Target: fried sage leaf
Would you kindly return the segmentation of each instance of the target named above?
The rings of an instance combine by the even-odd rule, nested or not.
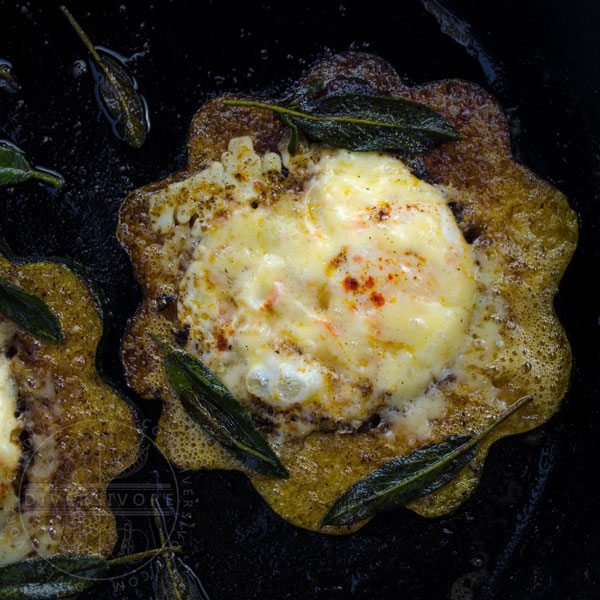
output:
[[[169,380],[187,413],[207,432],[242,462],[257,472],[281,478],[287,478],[289,473],[266,440],[255,426],[248,411],[215,376],[207,367],[198,360],[185,352],[173,349],[160,340],[155,339],[164,351],[164,365]]]
[[[277,104],[282,107],[289,108],[298,109],[310,102],[325,94],[325,80],[321,79],[317,79],[309,82],[309,83],[292,88]],[[296,153],[299,136],[299,127],[285,114],[278,114],[278,117],[290,127],[291,133],[288,145],[288,151],[292,154]]]
[[[139,148],[144,144],[149,127],[145,103],[137,88],[137,83],[124,66],[105,52],[99,51],[94,46],[79,24],[65,6],[60,6],[60,9],[66,17],[92,56],[98,68],[96,80],[98,94],[101,99],[116,135],[132,147]]]
[[[12,65],[7,61],[0,59],[0,89],[3,89],[11,93],[14,93],[22,89],[14,76],[12,72]]]
[[[532,400],[532,396],[524,396],[511,405],[481,432],[473,436],[468,435],[452,437],[440,443],[420,449],[408,456],[395,459],[370,474],[350,487],[334,501],[321,520],[319,527],[328,525],[339,526],[350,525],[382,511],[399,507],[424,496],[441,487],[456,477],[462,468],[467,465],[474,456],[478,443],[493,429],[526,403]]]
[[[0,279],[0,312],[34,334],[58,343],[63,343],[65,338],[61,324],[56,314],[40,297],[30,293],[1,278]]]
[[[178,563],[172,553],[166,553],[156,560],[155,576],[153,584],[156,600],[210,600],[202,584],[188,566],[179,559]],[[163,512],[156,496],[152,496],[152,502],[155,524],[159,534],[160,543],[163,547],[167,546],[168,540]]]
[[[43,600],[67,597],[80,592],[94,585],[97,579],[103,577],[114,566],[134,562],[161,554],[170,553],[180,551],[180,546],[153,550],[107,560],[99,556],[87,555],[59,555],[41,558],[28,559],[15,563],[0,567],[0,600]]]
[[[292,138],[289,149],[293,153],[297,140],[298,129],[302,130],[308,137],[331,146],[356,151],[373,151],[394,150],[412,154],[428,151],[446,142],[464,139],[463,135],[456,130],[447,119],[428,106],[401,98],[394,98],[354,93],[325,95],[318,97],[309,94],[297,96],[283,104],[275,104],[242,100],[223,100],[224,104],[231,106],[247,106],[267,109],[274,112],[292,128]]]
[[[0,185],[14,185],[32,179],[37,179],[60,189],[64,184],[64,179],[51,173],[33,168],[27,160],[22,152],[11,146],[0,143]]]

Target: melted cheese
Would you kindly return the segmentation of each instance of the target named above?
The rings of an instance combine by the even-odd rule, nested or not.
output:
[[[13,432],[19,428],[19,424],[15,415],[17,396],[17,390],[11,374],[10,363],[5,354],[5,343],[9,337],[7,328],[0,323],[0,477],[0,500],[7,483],[18,463],[21,451],[19,446],[13,438]]]
[[[17,561],[28,555],[32,549],[31,540],[23,530],[21,516],[18,512],[18,499],[14,487],[14,481],[21,455],[21,449],[16,439],[15,433],[21,429],[22,425],[15,415],[17,398],[17,389],[11,373],[11,365],[6,356],[6,347],[14,333],[14,326],[9,322],[0,322],[0,565]]]
[[[12,432],[17,429],[18,423],[15,416],[16,400],[17,395],[15,386],[10,374],[10,362],[2,355],[0,355],[0,468],[5,469],[10,469],[18,462],[20,454],[20,448],[12,438]]]
[[[173,185],[153,199],[153,226],[163,232],[174,222],[189,222],[200,202],[209,207],[192,223],[193,257],[180,283],[178,317],[190,330],[189,347],[216,373],[240,400],[250,403],[254,397],[278,410],[292,410],[314,428],[317,421],[327,419],[355,428],[382,409],[402,409],[449,369],[465,346],[477,295],[474,257],[457,226],[444,195],[438,189],[414,177],[401,161],[388,155],[316,148],[309,157],[283,157],[290,172],[310,164],[302,192],[285,192],[272,204],[252,202],[269,171],[282,166],[278,155],[270,153],[261,158],[254,152],[250,138],[233,139],[223,158],[195,176]],[[300,431],[300,424],[289,427]]]

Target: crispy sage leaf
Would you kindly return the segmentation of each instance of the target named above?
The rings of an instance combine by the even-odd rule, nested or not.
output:
[[[319,527],[328,525],[339,526],[350,525],[382,511],[399,507],[424,496],[441,487],[456,477],[460,471],[474,456],[478,443],[493,429],[526,403],[532,400],[532,396],[524,396],[503,411],[490,425],[474,436],[467,435],[452,437],[440,443],[420,449],[408,456],[395,459],[370,474],[350,487],[334,501],[321,520]]]
[[[412,154],[428,151],[446,142],[465,139],[448,120],[428,106],[401,98],[382,97],[356,93],[352,94],[335,94],[319,96],[307,94],[286,100],[286,105],[242,100],[223,100],[224,104],[231,106],[248,106],[268,109],[274,112],[292,128],[292,141],[290,145],[290,153],[295,149],[298,128],[311,138],[330,146],[355,151],[371,151],[394,150]]]
[[[170,553],[166,553],[156,560],[155,576],[153,584],[156,600],[210,600],[203,585],[188,566],[182,561],[177,559]],[[161,545],[165,547],[168,541],[163,512],[156,496],[152,496],[152,503],[155,522]]]
[[[291,108],[299,108],[314,100],[327,94],[326,85],[330,80],[326,80],[322,78],[318,78],[312,80],[307,83],[300,85],[296,84],[289,91],[277,104],[281,106],[285,106]]]
[[[307,103],[314,100],[325,93],[325,80],[321,79],[315,79],[304,85],[293,87],[277,104],[283,107],[294,109],[300,108]],[[299,127],[285,114],[279,114],[278,117],[290,127],[291,133],[288,148],[291,155],[296,153],[299,136]]]
[[[169,380],[187,413],[207,432],[241,461],[257,472],[281,478],[287,478],[289,473],[266,440],[255,426],[248,411],[215,376],[207,367],[198,360],[185,352],[173,349],[157,338],[155,341],[164,349],[164,365]]]
[[[60,177],[45,171],[34,169],[27,160],[22,152],[11,146],[0,143],[0,185],[14,185],[32,179],[37,179],[60,189],[64,184],[64,180]]]
[[[0,59],[0,89],[3,89],[11,93],[14,93],[22,89],[14,76],[12,72],[12,65],[7,61]]]
[[[105,52],[100,53],[94,46],[79,24],[65,6],[60,6],[60,9],[66,17],[92,56],[98,68],[96,80],[97,90],[116,135],[134,148],[139,148],[144,144],[149,128],[145,103],[137,88],[137,83],[124,66]]]
[[[0,312],[34,334],[58,343],[63,343],[65,339],[61,324],[56,314],[40,297],[30,293],[1,278],[0,279]]]
[[[80,592],[94,585],[97,579],[107,574],[113,566],[132,562],[162,554],[180,551],[180,547],[171,547],[153,550],[107,560],[99,556],[87,555],[59,555],[41,558],[28,559],[15,563],[0,567],[0,600],[43,600],[67,597]]]
[[[281,119],[290,127],[291,131],[290,139],[288,143],[288,150],[291,155],[295,154],[297,150],[297,146],[299,138],[299,129],[297,125],[292,121],[288,115],[281,115]]]

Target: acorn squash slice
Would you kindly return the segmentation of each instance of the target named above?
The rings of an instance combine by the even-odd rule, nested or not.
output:
[[[134,410],[125,397],[108,384],[99,373],[98,354],[107,315],[98,291],[80,267],[51,260],[17,260],[3,247],[0,256],[0,279],[42,299],[59,319],[65,342],[59,343],[32,333],[0,313],[0,368],[3,376],[1,446],[4,459],[0,492],[0,564],[11,563],[30,556],[59,554],[110,555],[117,541],[116,522],[107,502],[107,485],[136,460],[141,436]]]
[[[446,144],[408,161],[413,171],[443,193],[476,264],[476,298],[467,335],[469,341],[444,373],[432,378],[422,392],[399,408],[394,429],[376,412],[358,427],[342,427],[322,413],[306,435],[282,435],[280,426],[291,412],[270,406],[251,393],[239,396],[289,471],[289,479],[272,478],[246,469],[203,431],[187,414],[166,377],[161,349],[153,340],[160,339],[200,356],[208,335],[225,354],[235,340],[207,330],[199,333],[181,315],[185,275],[197,256],[197,248],[226,226],[241,197],[264,210],[275,208],[283,195],[304,192],[309,177],[286,155],[288,128],[267,109],[226,106],[219,97],[207,103],[194,116],[189,133],[187,165],[182,171],[130,193],[121,208],[117,236],[129,256],[145,296],[123,339],[122,358],[129,385],[144,398],[164,401],[157,443],[170,460],[185,469],[244,469],[259,492],[275,511],[295,525],[316,531],[323,515],[342,491],[390,461],[455,436],[480,432],[505,408],[528,394],[534,398],[481,441],[471,461],[447,484],[407,506],[418,513],[432,518],[456,509],[476,488],[490,444],[504,436],[525,432],[542,424],[558,410],[569,380],[571,357],[568,341],[553,309],[553,297],[577,242],[577,219],[562,193],[512,159],[506,117],[495,99],[478,86],[461,80],[445,80],[412,87],[404,84],[390,65],[376,56],[349,52],[326,59],[309,71],[299,86],[317,82],[326,94],[355,93],[402,97],[428,105],[446,117],[466,138],[462,141]],[[220,174],[242,143],[248,164],[262,161],[262,171],[252,191],[239,192],[245,181],[242,170],[226,185],[215,187],[210,170]],[[424,397],[432,401],[436,409],[421,418],[422,430],[413,432],[411,421],[421,409]],[[219,377],[230,379],[238,363],[208,363]],[[323,528],[327,533],[346,533],[360,527],[365,522]],[[315,151],[329,151],[304,140],[301,148],[310,163]],[[208,290],[212,281],[198,283]],[[278,171],[268,173],[267,162]],[[263,227],[271,225],[267,215]]]

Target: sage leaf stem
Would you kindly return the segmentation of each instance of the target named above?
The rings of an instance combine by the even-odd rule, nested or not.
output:
[[[11,319],[24,328],[34,334],[58,343],[62,343],[66,340],[60,321],[57,316],[44,300],[1,278],[0,279],[0,312]]]
[[[156,556],[181,552],[182,548],[178,545],[174,546],[163,546],[160,548],[150,550],[114,558],[106,561],[108,567],[131,563],[148,558],[152,558]]]
[[[452,437],[438,444],[419,449],[410,455],[395,459],[370,474],[350,487],[332,503],[319,524],[320,528],[328,525],[339,526],[346,526],[362,520],[379,512],[392,509],[422,497],[436,490],[455,478],[474,456],[478,443],[496,427],[525,404],[532,400],[532,396],[524,396],[508,407],[491,423],[475,436],[467,435]]]
[[[202,584],[190,568],[180,560],[178,565],[174,556],[170,553],[166,553],[156,562],[156,575],[153,581],[153,585],[157,600],[210,600]],[[164,514],[160,506],[157,496],[153,495],[151,500],[156,528],[158,533],[161,546],[166,547],[168,543]]]
[[[17,149],[5,144],[0,143],[0,185],[12,185],[24,182],[31,179],[36,179],[53,186],[60,189],[64,184],[64,180],[60,177],[49,172],[33,168],[28,161],[23,153]]]
[[[346,123],[352,123],[370,126],[376,126],[392,128],[397,126],[393,123],[388,123],[379,121],[372,119],[355,117],[351,115],[327,115],[311,114],[303,111],[267,103],[238,100],[224,100],[223,103],[229,106],[241,106],[261,108],[266,109],[292,117],[296,117],[309,120],[324,122],[328,121]],[[407,129],[421,129],[418,124],[407,123],[404,127]],[[397,99],[372,97],[370,98],[381,100],[401,100]],[[330,96],[330,98],[342,98],[342,96]],[[441,132],[443,130],[439,129],[437,131]],[[462,139],[463,135],[458,138]]]

